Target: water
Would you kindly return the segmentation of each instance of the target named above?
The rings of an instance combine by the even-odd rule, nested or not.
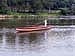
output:
[[[54,28],[47,31],[40,32],[30,33],[16,33],[15,29],[11,29],[5,28],[0,29],[0,56],[75,56],[75,28],[74,27],[72,28],[61,28],[57,27],[59,28]],[[70,30],[67,30],[68,29]]]

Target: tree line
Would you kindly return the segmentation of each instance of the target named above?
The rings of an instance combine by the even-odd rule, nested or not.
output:
[[[63,14],[65,10],[65,12],[68,11],[68,13],[72,13],[74,12],[71,12],[75,10],[75,6],[74,3],[75,5],[75,0],[0,0],[0,14],[3,14],[1,13],[6,14],[12,11],[13,12],[26,13],[34,13],[46,11],[51,10],[62,10],[62,12]]]

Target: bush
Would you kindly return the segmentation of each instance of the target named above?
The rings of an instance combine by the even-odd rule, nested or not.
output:
[[[18,18],[18,16],[16,15],[12,16],[15,18]]]
[[[1,10],[0,9],[0,14],[7,14],[7,10],[3,10],[5,9]]]

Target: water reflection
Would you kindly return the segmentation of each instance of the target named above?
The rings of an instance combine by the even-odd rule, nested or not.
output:
[[[75,30],[69,29],[71,30],[64,30],[66,28],[62,29],[62,30],[57,28],[58,29],[52,29],[47,31],[41,32],[27,33],[15,33],[15,29],[4,29],[0,30],[0,51],[1,55],[0,56],[6,56],[4,55],[11,56],[51,56],[49,55],[54,56],[61,56],[59,55],[66,56],[71,56],[75,55],[74,53],[75,51]],[[10,30],[14,30],[14,32],[12,31]]]

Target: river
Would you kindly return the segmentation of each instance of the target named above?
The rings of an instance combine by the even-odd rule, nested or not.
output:
[[[75,28],[61,28],[57,27],[59,28],[55,28],[45,31],[41,32],[40,30],[40,32],[30,33],[22,33],[24,34],[20,33],[16,33],[15,29],[1,28],[0,31],[0,56],[75,56]]]

